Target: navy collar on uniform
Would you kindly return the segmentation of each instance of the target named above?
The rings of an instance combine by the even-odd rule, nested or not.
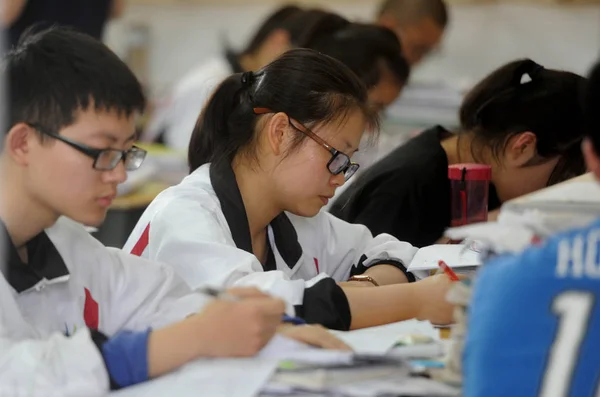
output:
[[[247,215],[241,194],[238,187],[234,172],[229,164],[222,162],[211,164],[209,172],[212,186],[220,202],[222,210],[231,231],[232,237],[238,248],[253,254],[252,243]],[[291,222],[285,213],[281,213],[270,223],[278,252],[289,267],[293,268],[302,255],[302,249],[299,243],[297,234]],[[272,261],[268,261],[264,270],[275,270]]]
[[[44,231],[33,238],[26,243],[28,258],[28,264],[23,263],[18,254],[17,249],[12,242],[4,224],[0,222],[2,236],[7,244],[8,266],[3,272],[4,276],[12,287],[19,293],[31,288],[44,279],[51,280],[69,275],[69,271],[63,259],[52,242]]]

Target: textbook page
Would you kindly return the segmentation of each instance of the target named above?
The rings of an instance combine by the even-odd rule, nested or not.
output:
[[[342,386],[334,387],[322,392],[309,391],[282,383],[271,382],[265,387],[259,397],[291,396],[296,397],[338,396],[351,397],[380,397],[384,396],[443,397],[456,397],[460,396],[460,390],[451,386],[431,380],[419,377],[400,377],[394,376],[371,380],[350,383]]]
[[[279,364],[274,360],[261,360],[254,358],[238,359],[211,359],[199,360],[189,364],[175,372],[159,378],[115,392],[110,393],[109,397],[162,397],[166,396],[189,397],[221,397],[225,396],[232,397],[255,397],[271,377]]]
[[[367,354],[387,354],[400,340],[402,336],[413,334],[428,336],[436,340],[440,339],[439,332],[429,321],[421,321],[413,319],[385,325],[350,331],[330,331],[351,347],[356,353]]]
[[[419,249],[413,258],[407,270],[412,272],[414,271],[438,269],[438,260],[444,260],[450,268],[473,267],[481,265],[481,261],[479,257],[479,250],[474,242],[469,244],[438,244],[425,247]]]
[[[325,365],[338,364],[347,364],[352,362],[354,353],[350,351],[330,350],[323,349],[304,344],[294,340],[276,334],[266,346],[261,351],[257,357],[259,359],[270,360],[278,362],[287,361],[301,362],[307,364],[321,364]]]

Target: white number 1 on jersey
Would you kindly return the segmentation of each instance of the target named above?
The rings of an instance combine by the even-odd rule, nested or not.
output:
[[[568,291],[560,294],[554,299],[552,309],[559,318],[559,325],[555,340],[551,349],[539,397],[565,397],[571,394],[570,389],[573,372],[577,362],[581,345],[585,338],[594,302],[594,295],[588,292],[578,291]]]

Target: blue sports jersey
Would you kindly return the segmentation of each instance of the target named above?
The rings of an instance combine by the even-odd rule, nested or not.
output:
[[[464,397],[481,396],[600,397],[600,220],[590,226],[560,234],[547,240],[543,245],[532,247],[518,255],[504,255],[493,259],[479,271],[469,312],[469,322],[463,361]]]

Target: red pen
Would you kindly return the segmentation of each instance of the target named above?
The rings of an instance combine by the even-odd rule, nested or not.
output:
[[[454,272],[443,260],[438,260],[438,265],[449,278],[453,281],[461,281],[458,277]]]

